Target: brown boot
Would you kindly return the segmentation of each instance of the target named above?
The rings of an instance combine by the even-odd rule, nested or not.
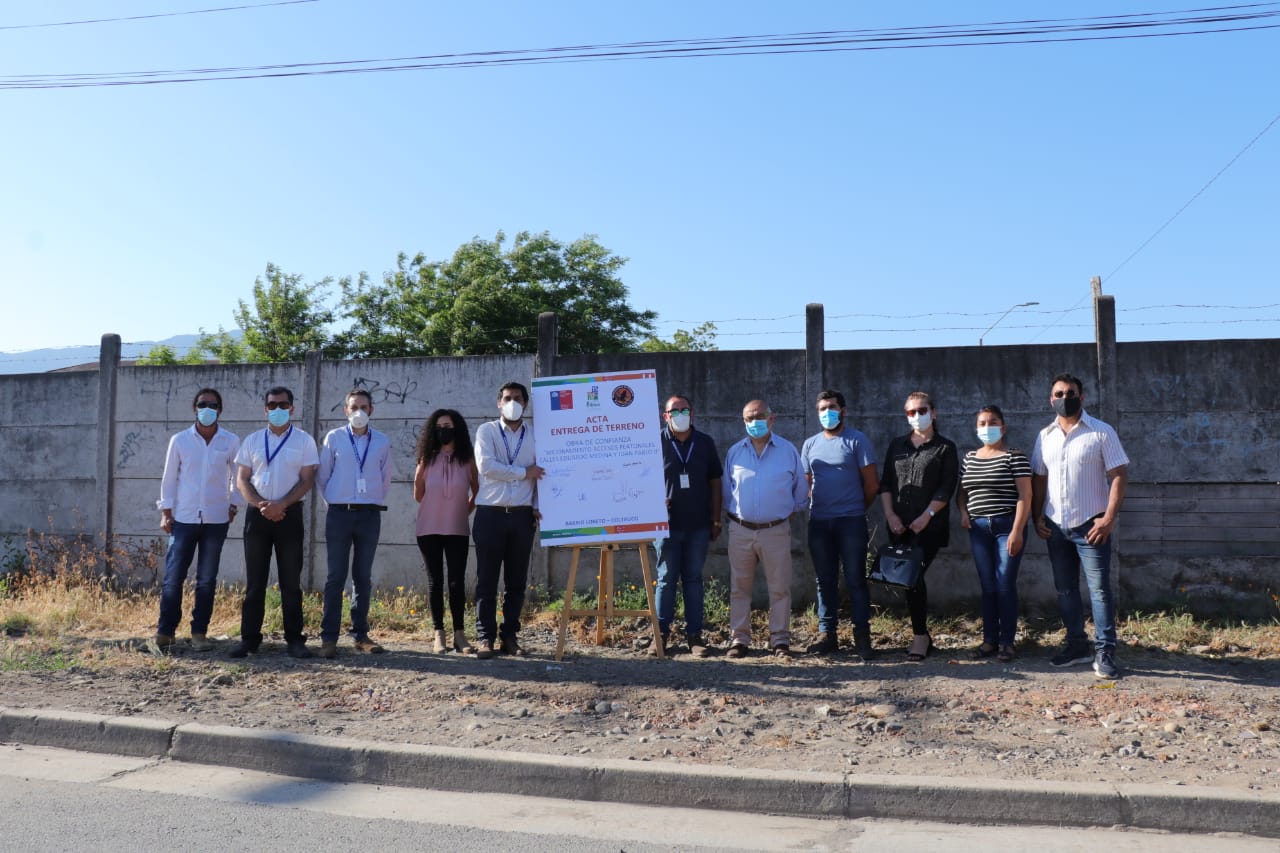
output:
[[[437,654],[444,654],[447,650],[446,634],[443,629],[434,630],[433,652]]]
[[[210,651],[214,648],[214,644],[207,637],[206,633],[198,633],[192,632],[190,639],[190,644],[192,649],[197,652],[205,652]]]
[[[453,647],[454,651],[462,654],[471,654],[476,651],[468,641],[465,632],[461,630],[456,630],[453,634]]]

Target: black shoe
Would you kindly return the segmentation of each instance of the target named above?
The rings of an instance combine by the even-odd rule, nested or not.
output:
[[[229,652],[229,657],[239,659],[245,658],[250,654],[254,654],[258,653],[259,648],[258,644],[252,644],[242,640]]]
[[[739,643],[732,643],[728,649],[725,656],[728,658],[745,658],[748,653],[748,648],[745,644]]]
[[[495,651],[498,654],[514,656],[524,656],[528,653],[519,644],[515,636],[501,638],[499,645]]]
[[[287,643],[287,654],[296,659],[306,659],[314,657],[313,653],[306,645],[305,640],[300,640]]]
[[[854,647],[855,653],[862,661],[870,661],[876,656],[873,647],[869,628],[855,628],[855,638]]]
[[[771,650],[773,655],[778,658],[785,659],[789,659],[791,656],[791,652],[789,644],[784,643],[780,643],[773,646]]]
[[[807,647],[807,652],[811,654],[825,655],[834,653],[838,651],[838,639],[835,633],[822,632],[818,636],[817,641]]]
[[[1086,643],[1068,643],[1061,651],[1050,659],[1051,666],[1062,667],[1093,663],[1095,655],[1094,649]]]

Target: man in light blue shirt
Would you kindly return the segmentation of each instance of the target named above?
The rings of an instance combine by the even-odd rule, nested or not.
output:
[[[733,658],[745,657],[750,645],[750,607],[757,564],[763,564],[770,602],[769,614],[770,648],[777,657],[790,656],[790,624],[792,567],[790,517],[808,505],[808,486],[799,453],[793,444],[771,433],[774,416],[765,400],[753,400],[744,407],[743,420],[748,437],[728,448],[723,476],[724,504],[729,520],[730,600],[731,644],[725,656]]]
[[[342,611],[342,595],[350,573],[353,589],[350,611],[351,625],[356,651],[364,653],[382,653],[384,648],[369,637],[368,615],[372,582],[372,566],[380,534],[381,518],[393,471],[390,455],[391,446],[388,436],[368,426],[373,410],[370,393],[363,389],[355,389],[347,394],[344,409],[349,424],[331,431],[323,439],[317,482],[328,505],[325,528],[328,557],[328,573],[324,591],[324,606],[321,630],[321,657],[336,658]]]
[[[850,595],[856,654],[864,660],[872,658],[869,597],[865,572],[868,536],[865,512],[879,490],[874,451],[868,437],[845,422],[846,400],[840,391],[824,390],[817,397],[817,412],[823,430],[805,441],[800,454],[810,488],[810,510],[808,542],[816,577],[819,638],[807,651],[818,654],[831,654],[838,650],[839,579],[841,566]]]

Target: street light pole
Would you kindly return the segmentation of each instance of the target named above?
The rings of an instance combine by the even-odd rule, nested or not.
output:
[[[992,330],[1006,317],[1015,310],[1019,308],[1034,306],[1041,304],[1035,301],[1030,301],[1013,305],[1007,310],[986,330],[980,335],[979,342],[979,347],[983,347],[983,340],[988,333]]]

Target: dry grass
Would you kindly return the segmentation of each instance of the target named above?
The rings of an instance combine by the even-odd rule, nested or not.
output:
[[[119,575],[142,580],[128,586],[101,576],[102,550],[85,537],[57,537],[45,535],[30,538],[20,559],[8,558],[0,578],[0,632],[42,641],[44,665],[56,669],[88,654],[90,663],[102,665],[105,646],[66,642],[71,638],[106,640],[145,637],[153,633],[159,607],[158,580],[163,554],[143,548],[111,554]],[[1280,658],[1280,620],[1252,623],[1196,619],[1185,613],[1134,613],[1121,618],[1118,629],[1122,643],[1178,653]],[[390,640],[418,637],[431,632],[427,594],[400,587],[374,595],[370,610],[371,629]],[[242,587],[223,587],[217,595],[208,633],[215,636],[238,635]],[[950,645],[977,644],[981,639],[981,622],[970,615],[932,617],[933,635],[950,637]],[[711,641],[727,641],[728,604],[725,586],[711,579],[706,586],[706,617]],[[548,628],[557,627],[563,595],[531,587],[526,607],[528,624]],[[907,645],[910,641],[910,624],[902,615],[877,609],[871,629],[878,645]],[[1055,619],[1024,619],[1018,645],[1051,647],[1063,642],[1062,628]],[[606,625],[606,643],[623,647],[649,632],[646,619],[615,619]],[[817,617],[811,607],[792,619],[798,642],[817,634]],[[312,634],[318,633],[322,604],[319,593],[304,594],[304,618]],[[648,603],[643,589],[628,587],[618,590],[617,608],[640,609]],[[282,629],[278,590],[268,592],[265,631]],[[578,642],[595,641],[594,618],[572,619],[571,633]],[[575,596],[574,608],[595,608],[594,595]],[[767,633],[764,612],[753,613],[757,636]],[[2,659],[8,669],[13,664],[14,646],[7,646]],[[474,610],[467,609],[467,630],[474,634]],[[192,604],[189,584],[182,611],[189,615]]]

